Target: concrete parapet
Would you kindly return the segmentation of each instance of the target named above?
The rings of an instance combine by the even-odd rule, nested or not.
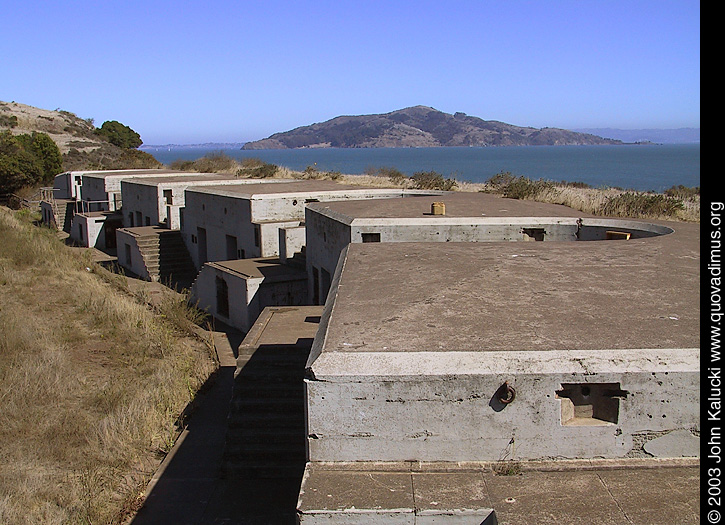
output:
[[[510,458],[519,459],[617,457],[646,454],[647,443],[677,429],[696,439],[689,431],[699,431],[699,349],[634,349],[628,350],[521,352],[335,352],[321,355],[314,365],[314,377],[306,381],[309,414],[310,458],[315,461],[392,461],[413,458],[423,461],[471,461]],[[687,440],[673,442],[660,453],[673,457],[691,455],[693,448]],[[515,397],[509,401],[500,392],[504,384],[513,389]]]

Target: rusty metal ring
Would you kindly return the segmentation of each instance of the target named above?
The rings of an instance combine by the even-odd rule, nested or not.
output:
[[[506,382],[499,388],[497,398],[501,403],[505,404],[509,404],[514,401],[516,396],[516,392],[514,388]]]

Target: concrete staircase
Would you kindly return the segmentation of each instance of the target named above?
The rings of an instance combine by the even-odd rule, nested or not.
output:
[[[145,264],[150,280],[170,284],[178,289],[189,288],[197,273],[189,253],[178,230],[154,230],[138,236],[136,242]]]
[[[55,200],[54,206],[56,223],[58,230],[63,232],[70,233],[72,221],[75,211],[75,201],[67,200]]]
[[[306,461],[304,370],[312,341],[303,339],[297,344],[264,344],[253,347],[240,346],[232,400],[230,410],[223,470],[227,478],[251,477],[295,480],[300,481]]]

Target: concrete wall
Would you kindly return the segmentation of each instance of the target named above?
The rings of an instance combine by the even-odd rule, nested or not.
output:
[[[442,242],[559,241],[595,241],[607,239],[607,232],[613,230],[630,234],[632,239],[672,233],[670,228],[640,221],[613,219],[580,219],[569,217],[506,217],[484,218],[476,217],[386,218],[353,218],[313,205],[306,212],[307,261],[308,281],[310,298],[314,292],[313,272],[325,270],[333,274],[342,251],[349,243],[361,243],[372,238],[383,243],[400,242]],[[325,297],[320,290],[320,301],[324,304]]]
[[[128,221],[129,212],[140,211],[143,217],[149,217],[151,225],[161,224],[169,219],[167,226],[171,229],[180,229],[180,221],[179,210],[185,206],[186,189],[193,186],[220,185],[236,185],[258,183],[258,180],[250,179],[225,178],[215,179],[212,174],[198,174],[190,173],[186,175],[177,175],[173,181],[170,177],[168,181],[159,180],[145,181],[139,178],[132,178],[121,181],[121,190],[124,202],[125,220]],[[186,180],[178,180],[179,176]],[[125,223],[128,228],[131,224]]]
[[[55,227],[59,227],[55,223],[54,212],[53,208],[50,203],[51,202],[45,201],[41,201],[40,206],[41,214],[43,223],[47,225],[52,225]]]
[[[251,213],[248,200],[187,190],[186,194],[182,234],[189,252],[196,267],[200,269],[204,262],[228,260],[226,236],[236,237],[237,249],[243,254],[243,258],[261,257],[261,248],[255,244],[255,227],[252,223]],[[199,228],[205,229],[206,240],[200,232]],[[206,259],[202,256],[206,250]]]
[[[306,242],[306,230],[305,226],[292,226],[294,227],[280,228],[279,231],[279,243],[280,261],[283,263],[289,259],[293,258],[296,253],[300,252],[305,248]]]
[[[137,243],[137,236],[128,230],[118,229],[116,232],[117,256],[118,264],[142,279],[150,279],[146,266]]]
[[[80,196],[81,200],[86,201],[83,211],[102,211],[109,210],[109,200],[113,203],[113,197],[106,189],[106,182],[105,178],[99,175],[83,174],[83,182],[80,191]],[[120,187],[119,194],[120,196]]]
[[[699,349],[518,352],[412,352],[324,353],[313,365],[314,380],[307,379],[309,453],[311,461],[402,461],[412,459],[423,461],[479,461],[509,459],[581,458],[641,456],[643,444],[676,430],[683,430],[692,438],[683,443],[670,445],[664,456],[694,456],[692,445],[699,427]],[[616,415],[605,411],[610,421],[589,417],[570,419],[571,405],[561,388],[570,384],[587,386],[594,392],[599,384],[606,384],[610,392],[618,386],[620,398],[597,392],[616,405]],[[515,399],[507,405],[497,400],[497,392],[506,381],[515,389]],[[586,404],[598,401],[580,401],[577,410],[586,416]]]
[[[270,306],[284,306],[303,305],[306,289],[306,283],[303,275],[285,280],[266,279],[262,276],[251,276],[237,273],[208,262],[202,267],[191,289],[190,301],[214,317],[244,332],[248,331],[264,308]],[[227,286],[228,314],[219,311],[217,294],[218,288],[217,279],[223,279]]]
[[[306,204],[310,202],[391,198],[402,197],[404,192],[400,190],[358,189],[292,191],[288,193],[230,194],[213,193],[213,189],[202,190],[190,187],[186,192],[186,203],[183,212],[183,229],[184,239],[197,267],[205,261],[217,261],[229,259],[226,248],[226,236],[236,237],[239,249],[244,251],[243,258],[279,256],[279,229],[299,226],[304,221]],[[206,231],[206,244],[198,229]],[[206,259],[202,262],[200,255],[206,250]]]
[[[115,236],[115,231],[121,224],[121,219],[120,215],[112,213],[92,213],[86,214],[78,213],[73,216],[70,229],[70,236],[76,244],[86,247],[94,247],[103,250],[112,249],[116,247]]]
[[[124,228],[152,225],[156,225],[161,222],[160,213],[160,206],[157,186],[142,184],[132,179],[121,181],[121,190],[123,201]]]
[[[308,208],[305,221],[306,235],[306,266],[308,277],[308,296],[313,304],[324,304],[327,290],[324,290],[320,276],[323,271],[333,275],[336,269],[340,255],[346,246],[351,242],[351,226],[345,218],[332,214],[322,214]]]
[[[250,302],[262,281],[262,278],[246,278],[230,274],[210,264],[204,264],[191,288],[190,301],[214,317],[223,321],[232,326],[244,331],[248,330],[255,319],[250,319]],[[224,279],[228,287],[229,307],[229,315],[223,315],[217,309],[217,278]]]
[[[80,190],[82,183],[82,172],[65,172],[55,176],[53,188],[58,191],[54,191],[54,198],[59,199],[73,199],[80,198]]]

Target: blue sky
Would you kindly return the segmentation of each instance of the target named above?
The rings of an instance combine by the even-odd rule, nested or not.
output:
[[[243,142],[338,116],[387,112],[415,105],[427,105],[448,113],[459,111],[485,119],[536,127],[680,128],[700,126],[700,5],[698,1],[581,0],[577,1],[381,1],[351,2],[311,0],[307,2],[209,0],[202,2],[145,0],[120,2],[5,0],[0,41],[3,74],[0,78],[0,100],[70,111],[99,125],[106,120],[118,120],[140,133],[145,144],[216,142]]]

